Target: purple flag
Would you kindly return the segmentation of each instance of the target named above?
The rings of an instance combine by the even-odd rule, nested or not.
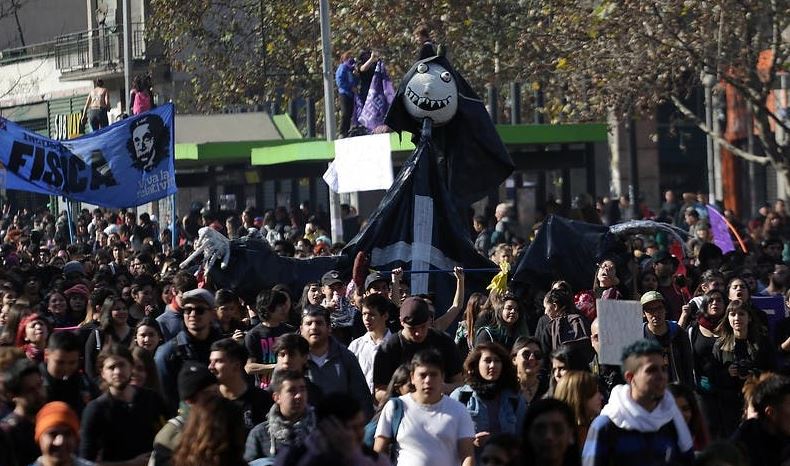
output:
[[[721,250],[725,254],[735,250],[734,244],[729,232],[726,220],[720,212],[714,207],[708,204],[706,207],[708,213],[708,217],[713,237],[713,241]]]
[[[385,117],[394,98],[395,94],[394,87],[386,72],[383,62],[380,60],[377,64],[368,94],[360,115],[359,116],[359,122],[371,132],[377,127],[383,125]]]

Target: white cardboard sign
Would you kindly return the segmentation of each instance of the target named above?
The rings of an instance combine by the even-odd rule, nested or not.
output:
[[[638,301],[618,300],[596,300],[596,305],[599,328],[599,338],[600,346],[599,363],[609,365],[620,365],[623,348],[638,340],[643,339],[643,318],[641,305]]]

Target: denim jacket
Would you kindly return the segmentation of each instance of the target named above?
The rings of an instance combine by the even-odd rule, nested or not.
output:
[[[450,397],[464,404],[474,423],[476,433],[482,432],[499,433],[509,433],[521,437],[523,422],[527,407],[523,398],[517,393],[509,389],[505,389],[500,393],[499,416],[500,432],[492,432],[489,425],[489,417],[488,408],[486,404],[468,384],[457,388],[451,393]]]

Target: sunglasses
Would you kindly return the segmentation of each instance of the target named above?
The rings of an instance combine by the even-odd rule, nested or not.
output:
[[[197,306],[188,306],[190,307],[186,307],[182,308],[185,315],[190,315],[188,314],[194,313],[199,316],[202,315],[208,311],[209,311],[209,307]]]
[[[542,359],[543,355],[540,351],[531,351],[527,350],[522,352],[525,359],[530,359],[528,358],[533,357],[536,359]]]

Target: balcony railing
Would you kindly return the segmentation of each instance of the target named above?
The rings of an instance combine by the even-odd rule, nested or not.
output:
[[[60,36],[55,40],[55,53],[57,69],[62,72],[84,71],[94,68],[110,68],[122,66],[123,58],[123,27],[119,25],[112,27],[103,27]],[[138,60],[146,58],[146,47],[144,23],[132,23],[131,47],[132,59]]]

